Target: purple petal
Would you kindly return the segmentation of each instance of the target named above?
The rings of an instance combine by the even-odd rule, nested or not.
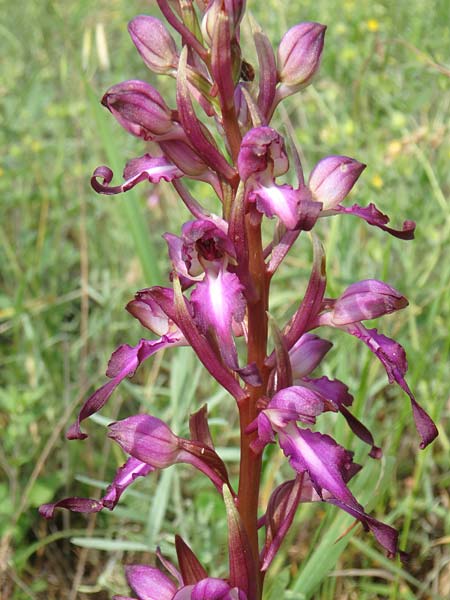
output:
[[[240,386],[238,382],[231,372],[227,369],[219,359],[207,339],[200,332],[196,323],[192,317],[192,308],[188,300],[182,295],[181,290],[175,286],[176,293],[171,289],[159,287],[155,287],[144,290],[138,293],[136,297],[145,301],[146,298],[151,298],[160,305],[162,309],[168,316],[172,320],[176,323],[195,352],[206,368],[217,381],[239,402],[246,397],[246,393]]]
[[[362,422],[358,419],[343,406],[341,406],[339,410],[346,420],[350,428],[356,436],[371,447],[369,454],[372,458],[380,459],[382,456],[382,449],[375,445],[374,439],[372,433],[364,426]]]
[[[228,600],[231,588],[230,585],[223,580],[214,578],[207,578],[194,585],[191,596],[192,600]]]
[[[232,333],[232,321],[241,322],[245,314],[245,300],[242,293],[243,287],[236,275],[220,269],[216,274],[211,270],[207,273],[204,280],[197,284],[191,295],[191,302],[194,309],[195,320],[204,334],[211,332],[214,338],[219,344],[220,352],[227,366],[233,369],[238,369],[238,359]]]
[[[90,513],[95,513],[100,511],[105,507],[101,501],[87,498],[73,497],[63,499],[55,503],[44,504],[39,507],[39,514],[48,520],[53,518],[55,508],[65,508],[73,512]]]
[[[410,398],[417,431],[422,439],[420,447],[424,448],[434,440],[438,436],[438,431],[434,423],[427,413],[418,404],[404,378],[407,370],[407,364],[406,355],[403,347],[394,340],[388,337],[378,333],[377,329],[367,329],[360,324],[355,324],[345,327],[346,331],[362,340],[379,359],[382,363],[387,373],[390,383],[396,382],[407,394]]]
[[[306,386],[320,394],[324,398],[334,404],[337,410],[340,410],[342,406],[350,406],[353,401],[353,397],[349,392],[348,386],[338,379],[331,380],[325,376],[318,378],[308,378],[306,377],[299,383]]]
[[[148,154],[143,156],[133,159],[127,163],[124,172],[124,177],[126,180],[123,184],[116,186],[108,186],[114,176],[112,170],[105,166],[98,167],[94,172],[91,178],[91,185],[96,192],[108,195],[116,194],[128,191],[142,181],[149,181],[152,183],[157,183],[162,179],[169,181],[183,176],[183,173],[173,164],[164,157],[153,157]],[[104,180],[101,184],[99,179]]]
[[[76,421],[69,429],[66,435],[67,439],[84,439],[88,436],[80,430],[80,426],[81,422],[93,414],[99,411],[105,404],[114,390],[119,384],[124,379],[128,376],[132,376],[139,365],[154,353],[176,342],[168,336],[164,336],[159,340],[151,341],[142,339],[136,346],[132,347],[127,344],[120,346],[112,355],[108,364],[107,375],[113,379],[101,387],[85,401],[79,413]]]
[[[100,511],[104,508],[111,510],[116,506],[121,496],[128,486],[132,484],[135,479],[140,476],[145,476],[149,473],[154,470],[152,467],[136,459],[131,457],[127,461],[123,466],[118,469],[112,483],[108,487],[105,495],[99,500],[87,498],[74,497],[63,499],[55,503],[47,504],[42,505],[39,509],[40,514],[47,519],[53,518],[55,508],[64,508],[74,512],[91,513]]]
[[[208,165],[204,161],[196,152],[195,149],[190,146],[182,140],[171,140],[169,141],[161,142],[160,146],[164,154],[172,162],[185,174],[191,177],[208,180],[214,174],[209,169]]]
[[[139,600],[172,600],[177,590],[176,585],[165,575],[158,569],[154,567],[142,565],[132,565],[125,568],[127,581],[132,589],[137,595]]]
[[[366,529],[370,529],[379,543],[386,549],[390,558],[395,557],[398,552],[398,531],[395,529],[381,522],[367,514],[362,510],[346,504],[345,503],[335,499],[330,499],[326,502],[336,505],[360,521],[364,525]]]
[[[199,442],[184,439],[176,436],[164,422],[157,418],[149,415],[139,414],[114,423],[109,426],[108,436],[118,443],[125,452],[154,468],[162,469],[181,462],[190,464],[208,476],[217,489],[221,492],[224,484],[229,485],[227,470],[223,462],[214,450]]]
[[[336,207],[348,194],[367,165],[365,165],[347,156],[339,156],[335,155],[326,157],[317,163],[310,175],[308,186],[312,193],[315,199],[323,203],[323,209],[325,210]]]
[[[369,430],[353,415],[345,408],[353,403],[353,397],[349,394],[347,386],[342,382],[338,380],[329,380],[326,376],[318,379],[303,378],[299,383],[321,394],[322,398],[327,401],[324,410],[339,411],[343,415],[354,434],[371,447],[369,454],[372,458],[381,458],[382,452],[380,448],[375,445],[373,436]]]
[[[331,316],[333,323],[338,326],[373,319],[393,312],[402,309],[408,305],[407,299],[392,287],[385,283],[377,280],[365,280],[350,285],[336,301],[333,307]]]
[[[321,495],[323,490],[328,491],[335,498],[359,510],[360,506],[345,484],[344,473],[350,467],[352,460],[351,454],[341,446],[336,443],[330,436],[306,429],[300,429],[292,423],[278,432],[280,445],[285,455],[289,457],[289,462],[293,469],[300,473],[307,472],[317,492]]]
[[[144,477],[154,470],[155,468],[133,457],[130,457],[123,466],[118,469],[112,483],[111,483],[102,499],[103,506],[111,510],[116,506],[120,498],[124,492],[134,481],[138,477]]]
[[[299,191],[286,184],[284,185],[277,185],[275,183],[265,186],[259,185],[249,194],[248,199],[251,201],[256,201],[257,210],[270,218],[277,216],[284,225],[290,230],[297,229],[300,218],[299,210],[300,196]]]
[[[179,438],[179,443],[182,450],[178,457],[178,462],[183,462],[193,466],[208,477],[219,492],[222,493],[223,486],[225,485],[232,490],[229,480],[226,466],[216,452],[210,447],[201,442]]]
[[[416,225],[414,221],[408,220],[404,221],[403,226],[401,230],[394,229],[387,226],[390,220],[388,216],[384,214],[372,203],[367,207],[363,207],[356,204],[350,207],[336,206],[331,213],[338,214],[350,214],[363,219],[369,224],[377,227],[387,232],[397,238],[405,240],[409,240],[414,239],[414,234]]]
[[[309,231],[312,229],[320,215],[322,206],[321,203],[309,200],[304,193],[306,188],[303,186],[299,187],[300,195],[298,210],[298,220],[296,229],[292,230],[288,230],[282,234],[281,239],[272,242],[268,248],[268,254],[271,253],[270,261],[267,269],[269,274],[273,274],[284,259],[297,239],[301,231]]]
[[[297,420],[308,423],[314,423],[316,416],[324,412],[324,402],[322,397],[315,392],[302,386],[291,386],[276,393],[270,401],[267,408],[263,411],[277,430],[286,426],[289,422]]]
[[[294,379],[299,379],[311,373],[319,364],[325,355],[331,348],[333,344],[327,340],[324,340],[315,335],[307,333],[301,336],[297,342],[292,347],[289,352],[292,371]]]

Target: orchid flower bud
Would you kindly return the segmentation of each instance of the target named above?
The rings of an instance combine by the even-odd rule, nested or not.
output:
[[[278,71],[279,79],[283,87],[294,88],[288,93],[293,93],[299,89],[309,84],[319,67],[324,41],[326,26],[313,22],[304,22],[298,24],[290,29],[283,37],[278,48]],[[290,95],[286,93],[282,95]]]
[[[219,13],[222,9],[222,5],[223,3],[229,20],[231,30],[230,33],[231,38],[236,38],[236,31],[239,25],[245,10],[245,0],[217,0],[213,0],[204,14],[201,25],[201,29],[204,41],[211,47],[213,38],[214,30],[218,19]]]
[[[376,318],[403,308],[408,305],[407,299],[392,287],[383,282],[375,280],[365,280],[350,285],[341,296],[337,299],[331,314],[331,318],[334,325],[340,326]]]
[[[180,448],[178,438],[163,421],[150,415],[138,414],[114,423],[109,426],[108,436],[114,440],[122,447],[124,451],[144,462],[156,468],[165,468],[175,463],[180,452]]]
[[[149,69],[158,74],[175,74],[178,61],[178,57],[176,45],[174,40],[161,21],[151,16],[144,15],[140,15],[131,20],[127,27],[133,42],[142,58]]]
[[[129,80],[116,85],[110,88],[103,97],[102,103],[116,118],[121,125],[129,132],[136,136],[150,141],[164,139],[172,139],[181,136],[181,127],[172,121],[172,113],[165,103],[161,95],[150,85],[145,82],[137,80]]]
[[[348,194],[353,187],[366,165],[346,156],[332,155],[319,161],[311,173],[308,184],[315,200],[322,202],[324,210],[335,208]]]
[[[289,352],[289,356],[291,364],[293,378],[297,380],[311,373],[319,364],[325,355],[332,347],[332,343],[317,336],[307,333],[302,336],[294,345]]]

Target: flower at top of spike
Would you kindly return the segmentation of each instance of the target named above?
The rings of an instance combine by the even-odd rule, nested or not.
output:
[[[163,74],[175,74],[178,60],[178,55],[176,45],[172,37],[162,22],[154,17],[146,15],[139,15],[131,20],[127,27],[133,42],[142,58],[149,69],[156,73]]]

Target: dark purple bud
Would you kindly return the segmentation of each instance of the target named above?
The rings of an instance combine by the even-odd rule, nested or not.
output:
[[[148,415],[136,415],[116,422],[109,425],[108,436],[118,443],[124,451],[143,462],[157,468],[163,469],[177,462],[180,451],[180,447],[178,438],[163,421],[155,417]]]
[[[312,79],[319,67],[324,41],[326,26],[312,22],[300,23],[293,27],[283,36],[278,49],[278,69],[279,79],[284,87],[297,88],[306,86]]]
[[[300,379],[312,372],[319,364],[325,355],[332,347],[332,343],[315,335],[309,334],[304,334],[294,345],[289,352],[292,371],[294,379]]]
[[[322,202],[324,210],[335,208],[348,194],[353,187],[366,165],[346,156],[333,155],[325,158],[318,162],[311,173],[308,184],[314,198],[318,201]]]
[[[332,310],[331,317],[334,325],[339,326],[376,318],[383,315],[388,314],[401,309],[408,305],[407,299],[392,287],[385,283],[377,280],[365,280],[350,285],[336,301]]]
[[[110,88],[103,97],[102,104],[107,107],[125,129],[132,134],[145,140],[152,140],[171,139],[184,137],[181,127],[172,121],[172,113],[165,103],[161,95],[150,85],[145,82],[137,80],[130,80],[116,85]]]
[[[171,74],[175,73],[178,60],[177,48],[173,39],[161,21],[151,16],[144,15],[140,15],[131,20],[128,26],[128,30],[134,44],[148,68],[154,72],[160,74]]]

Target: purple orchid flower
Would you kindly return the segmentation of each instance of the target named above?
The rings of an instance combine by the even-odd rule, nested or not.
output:
[[[413,239],[414,235],[415,225],[413,221],[405,221],[401,230],[393,229],[387,226],[389,218],[378,210],[375,205],[371,204],[367,207],[362,207],[356,204],[351,207],[345,207],[341,204],[353,187],[366,166],[354,159],[344,156],[328,156],[317,163],[310,175],[308,185],[315,199],[323,203],[323,210],[321,216],[327,216],[335,214],[350,214],[362,218],[369,224],[377,227],[401,239]]]
[[[127,580],[131,588],[138,598],[134,599],[115,595],[113,600],[247,600],[247,596],[243,591],[236,588],[232,588],[226,581],[215,578],[206,578],[201,580],[194,584],[177,586],[171,579],[155,567],[143,565],[131,565],[126,568],[126,574]]]
[[[296,190],[289,185],[277,185],[274,178],[287,172],[289,164],[282,137],[273,129],[269,127],[260,127],[251,130],[244,136],[238,158],[238,168],[241,179],[247,183],[248,193],[248,201],[255,202],[258,211],[270,218],[276,216],[289,229],[312,229],[321,207],[319,203],[314,203],[317,213],[310,218],[310,210],[308,210],[313,203],[312,196],[306,188],[302,187]],[[309,218],[305,219],[305,214]]]
[[[101,101],[128,133],[152,144],[152,151],[127,162],[121,185],[111,185],[114,173],[105,165],[95,169],[90,184],[100,194],[124,193],[141,182],[169,182],[192,217],[181,227],[181,234],[164,233],[172,269],[168,287],[154,286],[138,291],[125,309],[159,339],[141,339],[134,347],[124,343],[111,355],[106,374],[109,379],[85,401],[67,435],[71,439],[84,439],[80,423],[104,407],[117,385],[160,350],[189,345],[207,371],[231,397],[239,413],[240,439],[239,486],[234,492],[224,463],[215,449],[204,406],[189,417],[190,438],[179,437],[156,415],[136,414],[110,424],[108,434],[128,456],[101,499],[71,497],[41,506],[40,513],[50,519],[59,507],[88,514],[114,508],[127,488],[138,478],[176,464],[188,464],[210,479],[224,503],[228,533],[228,578],[211,578],[191,549],[179,536],[174,537],[179,569],[156,551],[168,574],[154,566],[130,565],[125,573],[136,600],[262,600],[265,576],[295,518],[296,509],[304,502],[326,502],[344,510],[371,532],[390,557],[399,554],[397,531],[366,513],[348,485],[362,467],[353,462],[353,454],[323,431],[322,413],[333,412],[369,447],[372,459],[382,456],[370,430],[351,413],[353,396],[344,382],[315,374],[333,344],[310,332],[320,327],[334,327],[360,339],[381,362],[391,383],[396,382],[409,397],[422,448],[437,436],[436,426],[416,400],[406,381],[407,363],[403,347],[362,323],[407,307],[405,296],[384,282],[369,278],[349,285],[338,298],[326,298],[326,252],[315,233],[311,233],[313,256],[310,278],[290,319],[280,326],[270,313],[270,283],[302,231],[312,231],[320,218],[349,213],[403,240],[413,239],[415,224],[407,220],[400,231],[389,227],[389,218],[374,206],[344,205],[366,165],[345,155],[329,155],[318,162],[306,180],[292,133],[288,133],[288,144],[269,123],[280,101],[306,87],[317,73],[321,59],[326,26],[312,22],[298,23],[283,36],[276,53],[262,28],[252,22],[257,61],[255,67],[244,58],[240,44],[240,28],[246,4],[245,0],[198,0],[191,2],[156,0],[164,18],[180,39],[176,42],[164,24],[153,16],[139,15],[128,24],[130,36],[145,65],[155,73],[176,78],[176,110],[172,110],[153,85],[134,79],[111,86]],[[267,444],[277,442],[296,476],[275,488],[259,520],[262,455]],[[207,192],[194,194],[190,180],[196,180]],[[267,238],[266,219],[273,219],[272,236]],[[292,164],[297,187],[287,178]],[[265,527],[265,539],[261,546],[258,529]],[[134,600],[122,595],[115,600]],[[218,205],[222,214],[213,214]]]

